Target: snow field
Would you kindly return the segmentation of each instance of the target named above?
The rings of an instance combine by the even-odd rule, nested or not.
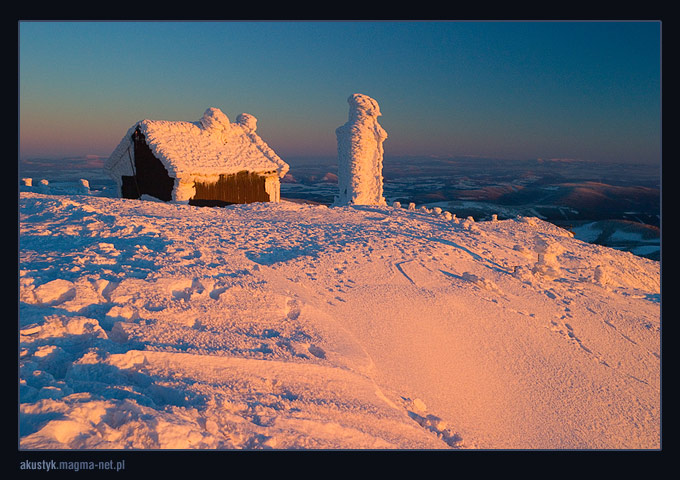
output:
[[[20,442],[22,448],[338,449],[351,448],[659,448],[660,438],[660,291],[658,262],[575,240],[567,231],[534,218],[456,223],[453,215],[382,206],[327,207],[287,203],[240,205],[217,209],[145,201],[23,192],[20,201]]]

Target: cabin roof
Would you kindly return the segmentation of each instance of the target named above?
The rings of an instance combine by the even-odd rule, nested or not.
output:
[[[198,122],[153,120],[145,119],[134,124],[105,163],[104,168],[112,174],[131,175],[131,160],[134,156],[131,137],[136,128],[146,137],[146,142],[154,154],[163,164],[171,177],[181,178],[187,176],[229,174],[245,171],[257,173],[275,173],[282,178],[290,168],[256,133],[256,118],[248,114],[240,114],[235,122],[230,122],[227,116],[217,108],[208,108]]]

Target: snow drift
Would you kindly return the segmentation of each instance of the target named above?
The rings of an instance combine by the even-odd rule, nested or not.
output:
[[[450,213],[381,206],[324,207],[289,203],[240,205],[216,209],[147,201],[104,198],[93,195],[48,195],[26,190],[20,196],[20,302],[19,315],[20,449],[660,449],[660,263],[577,240],[564,230],[534,217],[485,222],[461,221]]]

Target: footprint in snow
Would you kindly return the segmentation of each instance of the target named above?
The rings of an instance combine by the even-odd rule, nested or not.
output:
[[[326,357],[325,351],[321,348],[314,345],[310,345],[307,350],[313,355],[321,359],[325,359]]]
[[[301,311],[298,301],[294,299],[290,299],[287,303],[286,308],[286,317],[290,320],[297,320],[300,315]]]
[[[450,447],[457,448],[461,448],[462,437],[449,426],[446,421],[435,415],[427,413],[426,407],[423,401],[417,398],[412,400],[408,398],[402,397],[406,405],[407,412],[410,418],[417,422],[420,426],[436,435]]]

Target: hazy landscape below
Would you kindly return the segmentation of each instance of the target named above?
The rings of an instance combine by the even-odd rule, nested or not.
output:
[[[534,216],[568,229],[580,239],[628,251],[650,258],[660,259],[660,169],[656,166],[589,162],[574,160],[505,160],[469,157],[453,158],[407,157],[385,157],[383,169],[385,197],[389,204],[397,200],[404,206],[414,202],[417,206],[438,207],[456,214],[460,218],[471,216],[477,220],[489,220],[495,214],[501,219],[523,216]],[[330,204],[337,193],[336,160],[332,158],[287,159],[291,166],[291,171],[282,184],[282,196]]]
[[[405,207],[410,203],[430,208],[439,207],[463,218],[470,216],[479,221],[488,220],[495,214],[500,220],[519,216],[535,216],[572,231],[578,239],[627,251],[656,260],[660,259],[660,192],[661,174],[659,166],[590,162],[566,159],[550,159],[512,160],[471,157],[440,158],[436,157],[386,157],[383,164],[384,192],[388,205],[398,200]],[[337,159],[333,157],[290,157],[283,159],[290,164],[290,171],[282,181],[281,192],[282,198],[330,205],[337,194]],[[113,183],[102,170],[103,157],[90,156],[58,159],[32,159],[22,161],[19,166],[19,177],[46,178],[51,184],[88,179],[92,190],[113,190]]]

